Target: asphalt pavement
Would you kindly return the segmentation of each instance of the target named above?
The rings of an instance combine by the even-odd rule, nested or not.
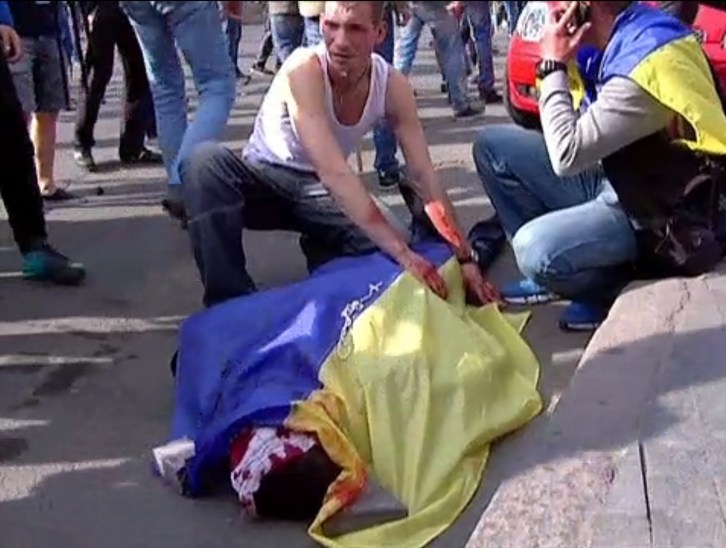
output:
[[[66,289],[32,285],[20,279],[20,261],[6,222],[0,223],[0,548],[222,547],[310,546],[304,527],[275,523],[252,524],[243,522],[233,498],[185,500],[151,475],[149,450],[167,438],[173,401],[173,385],[168,366],[180,320],[200,308],[201,288],[191,256],[187,234],[168,219],[159,206],[165,183],[162,168],[121,168],[116,155],[122,82],[118,63],[96,131],[95,155],[102,171],[88,175],[75,166],[72,157],[73,112],[62,113],[57,151],[57,174],[80,197],[69,204],[48,206],[47,219],[53,244],[88,267],[88,281],[83,287]],[[467,229],[492,210],[473,169],[471,146],[475,134],[487,125],[508,122],[503,106],[488,106],[485,116],[455,122],[440,88],[433,55],[423,38],[413,77],[432,157]],[[525,335],[542,362],[542,392],[550,406],[569,382],[587,338],[557,331],[557,305],[537,309]],[[262,287],[281,285],[305,277],[304,262],[293,233],[245,233],[251,272]],[[243,146],[269,78],[256,77],[246,86],[238,85],[238,99],[222,140],[237,151]],[[497,460],[502,453],[496,448],[479,494],[459,521],[436,543],[442,546],[463,546],[497,487]],[[372,173],[371,142],[366,142],[363,155],[367,183],[384,201],[400,212],[403,204],[398,195],[378,192]],[[244,27],[242,67],[248,67],[260,41],[260,26]],[[499,282],[516,275],[509,256],[497,263],[492,278]],[[502,57],[497,55],[497,76],[501,84]],[[500,35],[496,40],[500,52],[507,47]]]

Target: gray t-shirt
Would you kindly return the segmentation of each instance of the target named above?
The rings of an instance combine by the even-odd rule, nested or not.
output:
[[[660,103],[634,82],[626,77],[613,77],[599,90],[597,99],[581,117],[574,109],[569,88],[567,75],[561,70],[547,76],[541,83],[539,106],[544,136],[551,162],[555,173],[561,176],[574,175],[592,166],[611,154],[640,139],[666,128],[676,114]]]

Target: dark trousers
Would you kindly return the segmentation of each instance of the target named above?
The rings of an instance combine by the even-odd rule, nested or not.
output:
[[[126,16],[115,2],[100,2],[94,12],[94,19],[88,39],[88,48],[85,58],[89,76],[89,88],[88,93],[81,87],[79,94],[75,144],[78,148],[91,149],[95,144],[93,135],[101,104],[113,72],[115,47],[118,47],[124,70],[125,92],[119,148],[119,156],[123,159],[132,159],[139,155],[144,145],[145,136],[151,132],[154,124],[153,103],[149,85],[145,70],[143,55],[132,27]]]
[[[17,96],[7,62],[4,54],[0,50],[0,163],[3,167],[3,172],[0,178],[0,194],[7,211],[14,238],[22,254],[28,251],[34,245],[46,239],[46,231],[42,199],[39,191],[34,161],[34,149],[28,133],[23,111]]]
[[[377,246],[346,215],[315,174],[259,161],[243,160],[230,150],[217,143],[206,143],[198,147],[192,157],[181,166],[186,206],[190,216],[189,233],[195,258],[205,290],[204,302],[208,306],[255,291],[255,285],[247,271],[245,254],[242,245],[243,229],[292,231],[301,234],[300,245],[311,271],[336,257],[361,255],[375,251]],[[412,216],[411,242],[438,239],[425,213],[421,200],[411,191],[403,194]]]

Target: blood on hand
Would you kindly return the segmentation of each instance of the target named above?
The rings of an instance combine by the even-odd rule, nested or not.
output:
[[[432,201],[425,205],[425,211],[439,233],[456,249],[460,249],[463,245],[463,238],[456,227],[453,225],[453,221],[449,216],[445,207],[440,201]]]

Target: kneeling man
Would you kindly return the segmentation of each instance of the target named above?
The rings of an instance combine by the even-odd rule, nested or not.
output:
[[[242,229],[297,231],[302,234],[301,243],[311,268],[335,256],[356,255],[380,249],[443,298],[448,290],[434,266],[410,248],[410,241],[388,222],[358,176],[353,173],[346,161],[365,135],[378,124],[388,122],[394,130],[407,161],[411,193],[407,201],[416,221],[433,227],[440,237],[450,244],[461,263],[466,290],[483,302],[497,300],[496,290],[482,278],[475,255],[461,232],[451,204],[435,174],[409,81],[373,51],[386,34],[383,2],[327,2],[321,21],[324,42],[312,48],[299,48],[288,58],[276,76],[259,110],[249,142],[241,157],[215,143],[201,146],[182,167],[186,206],[190,217],[189,229],[196,261],[205,289],[204,303],[208,306],[254,291],[255,285],[248,274],[242,243]]]

